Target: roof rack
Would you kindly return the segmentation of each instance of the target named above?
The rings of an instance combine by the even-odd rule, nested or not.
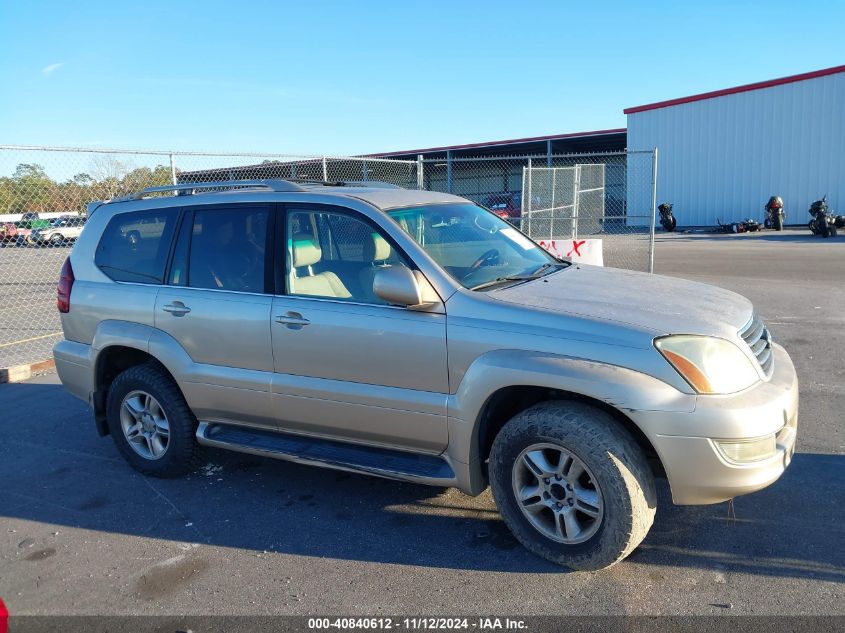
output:
[[[139,200],[153,193],[172,192],[183,195],[193,195],[197,190],[218,189],[251,188],[262,188],[277,192],[299,192],[306,191],[305,188],[291,181],[266,179],[268,180],[240,180],[191,183],[146,188],[138,192],[113,200],[114,201]]]
[[[398,185],[381,181],[328,181],[301,179],[262,179],[258,180],[236,180],[189,183],[145,188],[141,191],[103,202],[119,202],[143,199],[151,194],[166,192],[175,192],[179,195],[192,195],[198,190],[250,188],[261,188],[276,192],[304,192],[308,190],[305,186],[337,186],[400,189]]]

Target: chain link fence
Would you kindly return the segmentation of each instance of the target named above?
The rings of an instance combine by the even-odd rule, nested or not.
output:
[[[518,226],[533,239],[543,244],[574,239],[601,239],[605,265],[649,272],[653,269],[653,245],[655,204],[654,195],[656,156],[654,150],[604,153],[431,159],[421,160],[423,188],[457,194],[478,202]]]
[[[248,153],[226,154],[0,146],[0,369],[50,359],[52,346],[61,336],[61,326],[55,304],[57,279],[63,262],[85,223],[87,202],[111,199],[149,187],[222,180],[270,178],[339,181],[382,181],[414,189],[419,183],[417,162],[385,159]]]
[[[573,155],[399,160],[368,157],[339,157],[246,153],[228,154],[0,146],[0,369],[50,359],[52,344],[62,335],[55,303],[55,289],[60,267],[84,225],[87,205],[90,201],[116,198],[149,187],[188,183],[268,178],[358,182],[383,181],[404,187],[449,192],[474,200],[513,222],[538,242],[557,239],[590,238],[602,239],[605,265],[649,271],[653,255],[655,151]]]

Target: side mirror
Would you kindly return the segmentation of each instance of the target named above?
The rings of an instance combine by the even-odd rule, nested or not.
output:
[[[394,265],[380,268],[375,274],[373,284],[373,291],[380,298],[391,304],[416,309],[428,309],[440,303],[439,298],[427,280],[420,274],[400,265]]]

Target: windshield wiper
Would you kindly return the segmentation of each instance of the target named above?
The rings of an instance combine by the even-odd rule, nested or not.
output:
[[[568,267],[570,264],[566,262],[559,262],[551,263],[551,262],[542,265],[536,270],[530,274],[526,275],[505,276],[471,287],[470,290],[479,290],[495,286],[503,283],[534,280],[544,276],[543,273],[551,267]]]
[[[471,287],[470,290],[479,290],[508,282],[526,281],[536,279],[541,275],[533,275],[515,276],[510,276],[500,277],[490,281]]]
[[[530,275],[535,276],[539,275],[545,271],[552,267],[566,267],[572,265],[567,262],[548,262],[541,266]]]

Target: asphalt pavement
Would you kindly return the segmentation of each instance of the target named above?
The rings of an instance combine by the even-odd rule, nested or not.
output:
[[[770,488],[727,504],[699,507],[672,507],[664,482],[655,525],[646,540],[627,560],[609,570],[592,573],[566,572],[531,555],[516,543],[499,518],[489,492],[473,499],[458,492],[336,472],[208,449],[200,469],[184,479],[159,480],[142,477],[123,463],[109,438],[98,438],[87,406],[63,392],[54,373],[0,389],[0,595],[12,614],[441,614],[518,614],[755,615],[845,614],[845,521],[845,293],[843,273],[845,238],[827,241],[790,231],[783,234],[659,236],[656,271],[720,285],[748,296],[795,361],[801,383],[798,453],[786,474]]]

